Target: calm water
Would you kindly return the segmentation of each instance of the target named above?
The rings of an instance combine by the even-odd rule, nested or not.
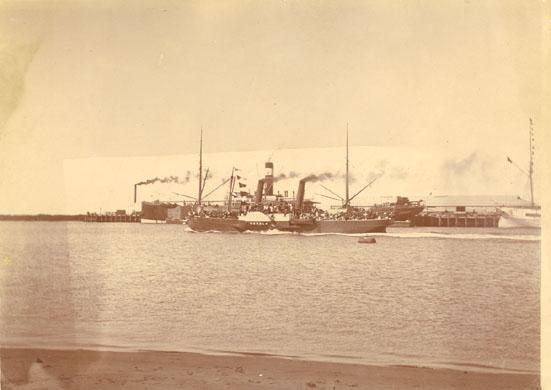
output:
[[[390,229],[389,234],[377,236],[377,245],[358,245],[357,237],[340,235],[242,234],[192,233],[179,225],[104,224],[29,222],[0,222],[1,340],[4,345],[64,347],[96,347],[220,352],[229,351],[254,352],[310,358],[386,364],[411,364],[483,367],[539,371],[539,332],[540,239],[538,231],[486,229]]]

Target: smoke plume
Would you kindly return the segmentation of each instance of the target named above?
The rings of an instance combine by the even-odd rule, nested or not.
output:
[[[404,167],[400,166],[393,166],[390,173],[390,178],[394,179],[403,180],[408,178],[409,174],[407,170]]]
[[[495,183],[499,177],[499,173],[495,171],[493,160],[487,156],[474,151],[465,158],[457,160],[447,160],[441,165],[440,170],[441,179],[446,186],[453,186],[455,191],[468,191],[474,182],[483,182],[487,185],[491,183]]]
[[[169,176],[167,177],[161,178],[157,177],[136,183],[136,185],[147,185],[156,183],[160,182],[161,183],[182,183],[178,176]]]
[[[449,176],[454,175],[463,175],[471,170],[478,159],[477,151],[475,151],[468,156],[464,159],[458,161],[452,160],[446,160],[443,164],[442,169],[444,174]]]
[[[299,173],[292,171],[288,172],[290,173],[282,173],[274,177],[272,181],[277,182],[281,180],[290,179],[296,178],[300,176]]]
[[[301,179],[301,181],[310,182],[316,182],[335,179],[342,179],[346,176],[340,173],[322,172],[324,173],[316,174],[311,174]]]
[[[196,179],[200,176],[198,174],[194,174],[188,170],[184,177],[174,176],[161,177],[157,177],[138,182],[134,185],[146,185],[158,183],[169,183],[186,184],[190,182],[192,178]],[[204,172],[204,175],[207,174],[207,179],[213,178],[213,173],[209,170],[208,173]]]
[[[367,175],[365,180],[366,182],[370,182],[373,180],[378,179],[384,175],[385,173],[384,171],[380,170],[376,171],[372,171]]]

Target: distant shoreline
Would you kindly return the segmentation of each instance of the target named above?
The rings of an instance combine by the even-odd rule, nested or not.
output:
[[[160,352],[156,351],[122,352],[84,350],[58,350],[26,348],[1,348],[0,355],[2,362],[2,385],[36,384],[48,382],[54,388],[66,386],[88,388],[99,386],[104,389],[114,389],[130,385],[134,389],[198,388],[231,389],[254,388],[259,389],[320,388],[328,389],[355,388],[403,389],[426,388],[451,389],[539,389],[540,374],[520,373],[491,373],[443,368],[433,368],[406,366],[381,366],[311,361],[258,355],[253,356],[215,355],[187,352]]]
[[[43,214],[27,215],[23,214],[17,215],[0,215],[0,221],[83,221],[85,214],[75,214],[71,215],[59,214]]]

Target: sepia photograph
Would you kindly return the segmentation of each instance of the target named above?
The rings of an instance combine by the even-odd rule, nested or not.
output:
[[[544,319],[551,318],[545,216],[549,203],[549,89],[551,8],[546,0],[448,0],[442,1],[360,0],[182,0],[7,0],[0,3],[0,390],[80,389],[132,390],[465,389],[551,389],[546,356],[550,347]]]

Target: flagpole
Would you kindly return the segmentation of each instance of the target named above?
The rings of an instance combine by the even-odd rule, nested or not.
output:
[[[348,208],[349,200],[349,155],[348,134],[348,123],[347,121],[346,141],[346,186],[345,203],[345,207]]]
[[[202,197],[202,185],[203,187],[202,178],[202,149],[203,133],[203,129],[201,126],[200,138],[200,142],[199,161],[199,182],[198,187],[199,185],[198,192],[198,197],[197,201],[199,206],[201,205]]]
[[[533,122],[531,118],[530,119],[530,135],[529,133],[530,139],[530,143],[529,141],[530,149],[530,162],[529,169],[530,185],[531,204],[532,208],[534,205],[533,184],[533,146],[532,142],[533,134]]]

